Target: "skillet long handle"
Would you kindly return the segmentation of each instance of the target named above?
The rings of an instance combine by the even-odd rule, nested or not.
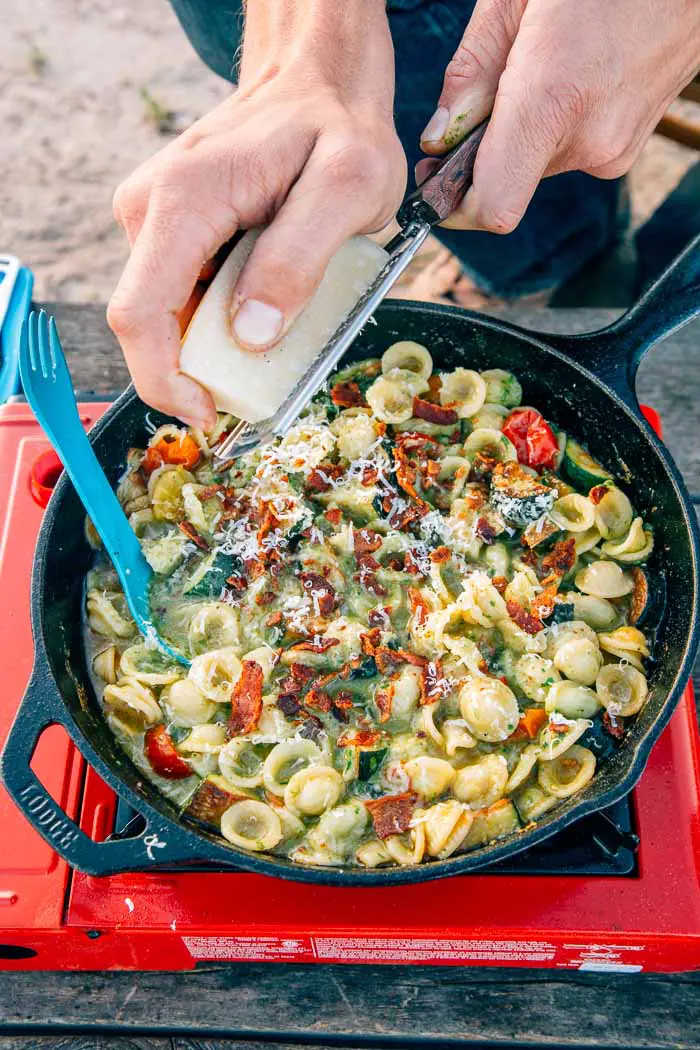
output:
[[[17,806],[39,834],[74,868],[91,875],[99,876],[172,864],[192,857],[192,847],[176,827],[150,821],[141,835],[130,838],[99,842],[93,840],[68,816],[48,792],[31,767],[31,761],[41,735],[52,724],[62,724],[69,728],[69,722],[61,701],[54,701],[55,687],[42,660],[37,662],[25,695],[9,734],[0,761],[0,771],[5,787]]]
[[[684,250],[644,293],[637,303],[610,326],[586,335],[541,334],[542,340],[561,351],[594,373],[615,390],[629,404],[638,408],[634,390],[636,373],[642,360],[649,349],[696,317],[700,316],[700,234],[692,239]]]

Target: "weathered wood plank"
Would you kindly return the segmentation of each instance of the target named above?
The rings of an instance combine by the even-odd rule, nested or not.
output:
[[[46,995],[46,975],[5,974],[0,993],[0,1013],[4,1026],[16,1028],[29,1024],[42,1031],[94,1031],[94,1027],[119,1025],[119,1033],[192,1034],[200,1041],[225,1036],[251,1040],[276,1039],[282,1042],[384,1040],[400,1045],[417,1039],[459,1046],[482,1045],[566,1046],[604,1050],[616,1048],[696,1048],[700,1043],[700,975],[626,977],[622,976],[507,969],[404,967],[231,965],[178,974],[147,973],[63,974],[51,978],[51,996]]]
[[[0,1037],[0,1050],[173,1050],[174,1044],[170,1037],[152,1038],[145,1036],[132,1037],[110,1036],[31,1036],[27,1037],[14,1035],[10,1037]],[[187,1047],[187,1041],[183,1041],[178,1050],[197,1050],[196,1043],[192,1042]]]

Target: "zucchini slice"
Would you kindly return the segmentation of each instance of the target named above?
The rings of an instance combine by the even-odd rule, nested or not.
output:
[[[183,587],[183,593],[191,597],[218,598],[228,578],[241,570],[241,562],[236,556],[214,551],[204,557],[198,564]]]
[[[563,465],[563,471],[574,485],[587,493],[591,488],[604,483],[613,479],[613,475],[603,467],[589,454],[587,450],[570,436],[566,443]]]

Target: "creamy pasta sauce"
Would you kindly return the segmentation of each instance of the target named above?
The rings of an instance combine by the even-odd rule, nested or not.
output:
[[[86,585],[86,637],[97,691],[108,723],[135,764],[194,821],[215,829],[235,847],[287,856],[300,864],[381,866],[414,864],[451,855],[509,835],[586,788],[596,772],[593,738],[621,739],[647,697],[648,624],[653,590],[644,567],[654,536],[608,471],[534,408],[522,407],[519,379],[503,370],[434,372],[429,351],[416,343],[397,343],[381,357],[342,370],[285,437],[219,471],[211,453],[233,422],[223,415],[211,435],[169,424],[154,433],[146,450],[131,450],[118,496],[155,572],[151,596],[154,624],[191,662],[189,669],[168,661],[138,635],[108,558],[99,551]]]

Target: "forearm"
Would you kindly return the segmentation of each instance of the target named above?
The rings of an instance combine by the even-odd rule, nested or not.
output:
[[[254,90],[277,74],[281,67],[296,69],[300,84],[309,84],[316,80],[336,85],[342,95],[345,85],[352,84],[356,96],[358,82],[363,82],[362,97],[382,108],[386,115],[392,114],[394,86],[393,50],[384,0],[251,0],[247,2],[239,88],[246,93]]]

